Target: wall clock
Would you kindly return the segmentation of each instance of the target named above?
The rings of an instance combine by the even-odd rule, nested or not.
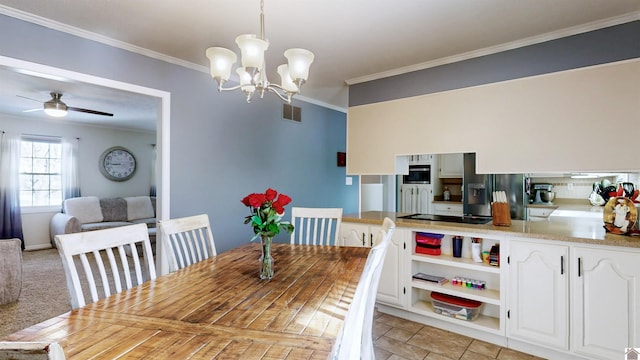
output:
[[[119,146],[115,146],[104,151],[100,157],[99,167],[102,174],[107,178],[114,181],[125,181],[129,179],[134,175],[136,168],[136,160],[133,154],[126,148]]]

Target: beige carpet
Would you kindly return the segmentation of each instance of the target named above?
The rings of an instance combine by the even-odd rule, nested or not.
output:
[[[71,310],[68,291],[60,257],[56,249],[45,249],[47,250],[29,251],[23,252],[23,284],[21,293],[18,301],[10,304],[0,305],[0,337],[7,335],[16,331],[48,319]]]
[[[70,300],[63,268],[57,249],[48,249],[44,250],[23,252],[23,284],[21,293],[18,301],[10,304],[0,306],[0,337],[4,336],[51,318],[71,310]],[[86,304],[91,302],[89,289],[84,272],[79,269],[79,277]],[[104,298],[103,287],[94,261],[90,260],[99,298]],[[127,261],[132,277],[133,286],[136,284],[133,261]],[[105,253],[101,252],[102,258],[107,272],[110,273],[110,266]],[[149,278],[147,269],[143,266],[143,277],[145,282]],[[115,254],[116,261],[119,269],[122,269],[120,258]],[[110,288],[113,292],[115,288],[113,279],[109,278]],[[124,274],[120,271],[121,284],[125,283]],[[80,259],[76,259],[76,268],[81,269]]]

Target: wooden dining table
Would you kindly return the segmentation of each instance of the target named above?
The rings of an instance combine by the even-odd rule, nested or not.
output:
[[[248,243],[198,263],[48,320],[7,336],[2,340],[59,342],[69,359],[162,358],[183,359],[327,359],[341,327],[365,264],[370,248],[272,244],[275,274],[272,280],[260,280],[258,274],[261,246],[257,243]]]

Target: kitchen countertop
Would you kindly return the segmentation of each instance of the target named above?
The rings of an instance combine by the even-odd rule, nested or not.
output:
[[[452,231],[461,230],[484,234],[503,235],[507,234],[514,237],[543,239],[622,247],[640,248],[640,237],[619,235],[607,233],[603,227],[602,206],[592,206],[586,201],[580,200],[579,202],[571,201],[559,201],[553,205],[558,207],[549,218],[533,221],[512,220],[512,226],[494,226],[491,222],[479,225],[474,224],[456,223],[402,219],[397,216],[408,215],[404,213],[373,211],[343,215],[343,222],[355,222],[380,225],[385,217],[392,218],[398,227],[421,228],[436,230],[440,229]]]

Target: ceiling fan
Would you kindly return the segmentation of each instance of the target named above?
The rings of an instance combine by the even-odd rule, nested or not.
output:
[[[105,116],[113,116],[113,114],[94,110],[74,107],[68,106],[61,100],[63,94],[55,92],[51,92],[50,94],[52,98],[49,100],[43,103],[43,108],[33,109],[29,110],[25,110],[25,112],[44,110],[48,115],[55,117],[63,117],[67,115],[67,111],[72,111],[81,112],[98,115]],[[17,96],[27,99],[40,102],[39,100],[38,100],[18,95]]]

